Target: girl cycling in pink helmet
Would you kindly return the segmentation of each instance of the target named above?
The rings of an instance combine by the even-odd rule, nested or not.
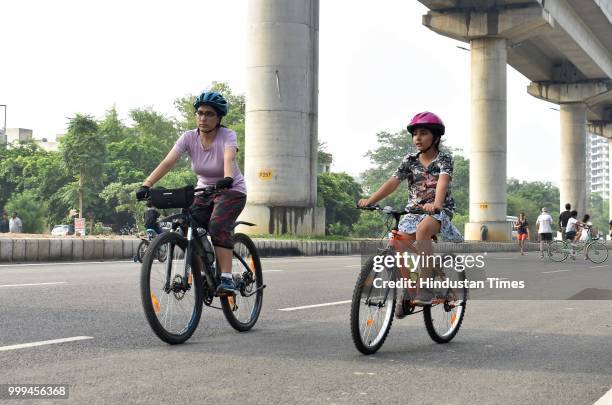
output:
[[[440,233],[443,240],[462,241],[463,237],[451,221],[456,208],[451,193],[451,183],[453,172],[453,161],[451,153],[439,150],[441,138],[445,131],[444,123],[435,113],[423,112],[414,116],[407,127],[408,132],[412,135],[412,140],[418,152],[405,156],[395,173],[371,197],[358,201],[358,206],[363,207],[375,204],[395,191],[404,180],[408,182],[409,199],[406,209],[421,208],[430,214],[406,214],[398,225],[401,239],[395,249],[401,252],[414,250],[410,249],[410,245],[418,243],[417,250],[428,255],[434,250],[431,244],[432,237]],[[412,302],[416,305],[426,305],[431,304],[433,296],[430,291],[420,289]],[[403,305],[398,305],[396,312],[397,317],[404,317]],[[421,278],[433,270],[421,266]],[[406,269],[401,269],[403,278],[410,277]]]

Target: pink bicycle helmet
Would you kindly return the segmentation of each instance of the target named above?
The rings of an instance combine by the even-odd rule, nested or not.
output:
[[[408,132],[412,134],[415,129],[420,127],[424,127],[432,131],[433,134],[439,137],[445,133],[445,127],[443,121],[435,114],[431,112],[425,112],[417,113],[412,119],[407,127]]]

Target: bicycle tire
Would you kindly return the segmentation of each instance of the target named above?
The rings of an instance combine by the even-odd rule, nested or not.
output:
[[[563,241],[555,240],[549,244],[548,249],[548,255],[551,260],[557,262],[561,262],[567,259],[569,254],[567,250],[568,248],[567,244]]]
[[[146,252],[149,242],[145,240],[142,240],[139,244],[137,248],[136,259],[137,257],[138,262],[142,263],[143,261],[144,256]]]
[[[592,262],[598,264],[602,263],[607,260],[608,256],[608,251],[607,247],[604,243],[597,241],[593,241],[587,245],[586,254],[587,258]]]
[[[356,348],[362,353],[368,355],[376,353],[383,345],[388,335],[392,325],[394,317],[397,292],[395,288],[390,289],[390,287],[379,289],[380,296],[384,298],[384,302],[379,302],[375,305],[370,305],[369,301],[374,288],[374,278],[369,278],[374,272],[373,266],[375,257],[371,257],[363,266],[360,272],[353,292],[351,306],[350,317],[351,333],[353,342]],[[369,312],[371,306],[378,306],[378,310],[386,306],[387,310],[383,316],[381,328],[373,339],[370,339],[369,332],[366,336],[362,336],[360,310],[364,291],[366,291],[366,298],[363,300]],[[374,322],[374,317],[369,314],[364,326],[370,327]],[[397,274],[395,269],[387,270],[391,272],[390,279],[396,280]]]
[[[446,299],[448,296],[448,290],[446,290],[444,295],[445,299],[443,302],[433,305],[428,305],[423,308],[423,317],[426,329],[431,339],[438,343],[442,344],[450,342],[457,334],[462,324],[465,315],[467,302],[467,288],[457,289],[456,294],[460,296],[461,304],[451,307]],[[437,313],[441,313],[450,320],[450,326],[444,333],[440,333],[435,324],[442,323],[434,319],[434,311],[437,319]],[[448,268],[444,271],[452,271],[451,275],[456,275],[458,281],[466,282],[466,278],[465,271],[458,271],[453,268]],[[452,312],[456,309],[456,312]]]
[[[240,284],[247,277],[254,277],[254,281],[249,280],[250,284],[243,286],[240,292],[234,296],[221,296],[220,299],[223,312],[229,324],[236,330],[240,332],[245,332],[251,329],[257,321],[261,312],[263,301],[263,279],[262,268],[259,254],[253,242],[247,235],[240,233],[233,234],[234,246],[234,252],[240,255],[249,266],[245,268],[243,263],[234,256],[232,262],[232,272]],[[249,298],[255,297],[255,298],[247,319],[243,321],[239,318],[239,314],[243,306],[249,308]],[[256,291],[251,297],[245,297],[244,294],[247,294]]]
[[[197,328],[202,312],[202,288],[201,269],[193,267],[199,267],[199,261],[195,261],[190,273],[192,277],[191,286],[194,292],[193,309],[186,327],[178,333],[174,333],[168,330],[160,321],[157,314],[162,311],[160,301],[168,302],[168,306],[174,305],[173,300],[179,301],[183,299],[178,297],[176,292],[167,292],[167,300],[165,300],[163,295],[166,291],[156,291],[161,295],[159,300],[151,288],[151,275],[153,266],[164,266],[163,272],[170,270],[170,276],[176,270],[176,277],[184,274],[184,264],[179,261],[184,258],[188,242],[184,237],[172,232],[168,232],[158,237],[150,244],[144,257],[141,269],[141,300],[146,318],[154,333],[163,341],[169,344],[181,344],[190,338]],[[168,256],[165,263],[155,262],[156,251],[163,245],[168,249]],[[178,268],[173,269],[172,264],[176,261],[183,265]],[[168,316],[168,308],[165,315]]]

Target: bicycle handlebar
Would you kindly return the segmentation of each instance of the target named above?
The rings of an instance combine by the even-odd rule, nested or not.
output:
[[[411,208],[407,210],[398,211],[389,206],[383,207],[379,207],[381,206],[377,204],[372,206],[360,207],[356,207],[359,209],[371,211],[380,211],[387,214],[392,215],[397,215],[414,214],[421,215],[423,214],[428,215],[437,214],[441,212],[441,210],[435,208],[434,212],[430,212],[426,211],[421,208]]]

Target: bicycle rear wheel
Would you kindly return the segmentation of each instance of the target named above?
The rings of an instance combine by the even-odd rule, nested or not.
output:
[[[556,240],[549,244],[548,249],[548,254],[551,260],[557,262],[561,262],[568,258],[568,248],[565,242]]]
[[[150,244],[145,254],[141,268],[141,299],[147,321],[157,336],[162,340],[170,344],[179,344],[185,342],[195,332],[201,316],[202,308],[202,291],[201,270],[198,265],[199,261],[194,261],[194,268],[187,265],[187,281],[185,275],[187,240],[176,233],[170,232],[159,236]],[[167,258],[163,263],[156,260],[163,249]]]
[[[447,281],[451,283],[451,288],[446,288],[434,289],[433,291],[436,296],[433,301],[432,305],[425,306],[423,310],[424,322],[428,333],[432,340],[438,343],[448,343],[456,336],[462,323],[466,311],[467,293],[467,287],[457,285],[466,282],[465,271],[458,271],[452,266],[443,267],[435,271],[433,279],[436,281],[446,282]],[[448,255],[443,258],[442,263],[447,262],[446,258],[453,256]]]
[[[240,292],[232,296],[221,296],[220,299],[224,315],[231,326],[238,331],[242,332],[250,330],[254,326],[257,321],[261,311],[263,299],[263,281],[262,268],[258,252],[252,240],[245,234],[238,233],[233,236],[234,244],[232,266],[232,276]]]
[[[397,281],[397,272],[395,268],[385,269],[380,272],[374,272],[374,256],[365,263],[361,270],[353,293],[350,318],[352,339],[357,349],[364,354],[372,354],[381,348],[392,326],[397,290],[389,287],[387,281]]]
[[[587,245],[586,254],[587,258],[594,263],[602,263],[607,260],[608,256],[608,251],[606,246],[604,243],[597,241],[592,241]]]

